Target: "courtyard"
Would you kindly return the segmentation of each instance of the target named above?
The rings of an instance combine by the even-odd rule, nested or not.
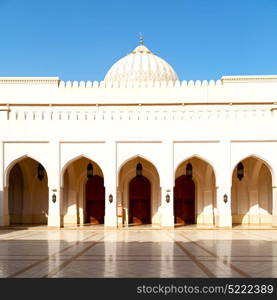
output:
[[[239,227],[228,230],[181,228],[173,230],[139,229],[140,228],[111,230],[85,228],[73,229],[49,229],[42,228],[8,229],[0,230],[0,277],[19,278],[26,278],[37,277],[42,278],[65,277],[70,278],[88,277],[92,278],[147,277],[238,277],[244,278],[257,277],[277,277],[277,230],[271,229],[244,229]]]

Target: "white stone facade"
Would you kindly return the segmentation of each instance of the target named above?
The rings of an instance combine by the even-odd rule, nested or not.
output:
[[[118,217],[119,208],[123,207],[125,218],[129,207],[128,186],[135,173],[136,164],[141,161],[144,175],[151,182],[151,223],[165,228],[174,226],[174,200],[173,192],[176,178],[184,173],[187,163],[192,163],[195,188],[195,220],[197,224],[213,224],[219,227],[231,227],[232,223],[253,224],[270,224],[277,226],[276,172],[277,168],[277,76],[244,76],[224,77],[216,81],[182,81],[64,82],[56,78],[0,78],[0,224],[4,226],[14,223],[42,223],[55,227],[85,223],[85,189],[87,165],[91,160],[94,167],[94,173],[104,178],[105,194],[105,210],[104,223],[107,228],[119,226],[129,221]],[[240,161],[244,166],[244,179],[238,180],[235,169]],[[45,174],[43,181],[37,180],[37,163],[44,166]],[[170,201],[166,202],[166,195],[170,195]],[[53,203],[53,193],[57,199]],[[222,201],[227,194],[227,202]],[[114,201],[109,201],[111,194]]]

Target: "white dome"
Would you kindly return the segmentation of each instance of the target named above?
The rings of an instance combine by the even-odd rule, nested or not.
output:
[[[148,48],[143,45],[140,45],[134,49],[131,53],[121,59],[114,64],[107,73],[104,79],[105,81],[114,82],[125,82],[129,81],[133,82],[152,81],[174,81],[178,80],[178,76],[170,65],[166,61],[152,53]]]

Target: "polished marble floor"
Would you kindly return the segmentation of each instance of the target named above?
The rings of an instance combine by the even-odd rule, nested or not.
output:
[[[221,230],[188,230],[184,229],[172,230],[110,230],[64,230],[30,229],[28,230],[0,230],[0,277],[137,277],[277,277],[277,230],[257,229],[247,230],[243,229]]]

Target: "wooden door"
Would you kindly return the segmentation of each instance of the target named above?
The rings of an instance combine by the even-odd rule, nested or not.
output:
[[[151,224],[151,185],[149,181],[146,177],[142,176],[137,176],[132,179],[129,185],[129,223],[138,224]]]
[[[9,176],[9,186],[8,193],[9,193],[8,197],[9,204],[10,224],[22,224],[22,217],[24,202],[23,204],[24,194],[24,179],[22,171],[20,165],[17,163],[12,169]]]
[[[174,195],[174,209],[175,223],[180,224],[191,224],[195,223],[195,185],[192,179],[186,176],[187,175],[182,175],[175,180]]]
[[[103,224],[104,222],[105,206],[105,190],[103,177],[96,175],[95,174],[92,178],[87,180],[86,187],[86,223],[97,224]]]

